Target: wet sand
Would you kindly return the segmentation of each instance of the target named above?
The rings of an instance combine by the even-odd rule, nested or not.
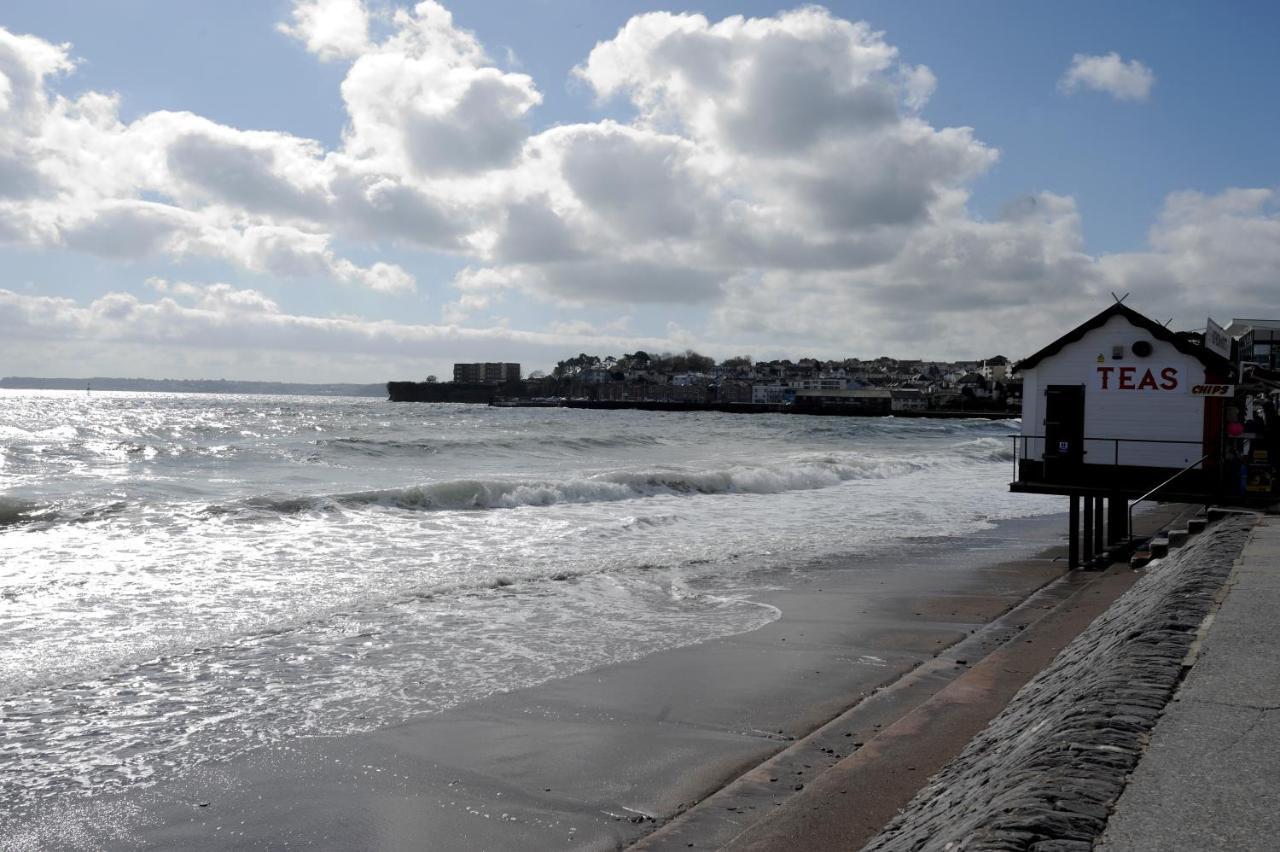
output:
[[[90,799],[57,801],[7,840],[10,848],[318,848],[486,850],[613,849],[636,841],[911,670],[933,671],[939,688],[962,663],[943,659],[921,668],[946,648],[978,660],[1009,638],[1010,624],[986,626],[1065,572],[1062,547],[1040,549],[1063,536],[1062,516],[1003,523],[983,536],[913,542],[890,555],[834,561],[765,578],[774,589],[754,597],[781,609],[782,618],[756,631],[653,655],[456,707],[446,712],[361,735],[295,741],[195,771],[150,788]],[[879,725],[888,726],[912,708],[888,701]]]

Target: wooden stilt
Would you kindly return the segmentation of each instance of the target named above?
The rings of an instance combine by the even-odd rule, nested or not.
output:
[[[1104,520],[1104,508],[1105,498],[1098,496],[1095,500],[1094,540],[1095,544],[1094,549],[1096,554],[1101,555],[1105,549]]]
[[[1091,562],[1095,554],[1094,522],[1095,518],[1094,505],[1095,497],[1086,495],[1083,499],[1083,520],[1082,543],[1083,559],[1085,563]]]
[[[1076,493],[1069,496],[1068,545],[1068,568],[1073,569],[1078,568],[1080,563],[1079,533],[1080,519],[1080,497]]]
[[[1113,544],[1121,543],[1129,537],[1127,499],[1120,494],[1114,494],[1109,498],[1108,513],[1108,543]]]

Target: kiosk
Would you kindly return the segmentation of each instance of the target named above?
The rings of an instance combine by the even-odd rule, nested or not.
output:
[[[1205,347],[1199,334],[1174,332],[1118,301],[1016,365],[1023,378],[1023,416],[1012,492],[1065,495],[1070,498],[1069,559],[1073,567],[1090,558],[1108,545],[1127,541],[1129,500],[1139,499],[1227,505],[1263,505],[1275,502],[1272,474],[1249,466],[1274,464],[1275,451],[1263,445],[1261,437],[1243,432],[1233,361]],[[1252,444],[1245,449],[1234,432],[1240,432]]]

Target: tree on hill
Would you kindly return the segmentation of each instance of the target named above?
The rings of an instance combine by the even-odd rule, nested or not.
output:
[[[579,355],[565,360],[559,361],[553,371],[553,376],[558,379],[577,375],[585,370],[599,368],[601,364],[601,360],[598,356],[581,353]]]
[[[682,353],[662,353],[655,360],[655,367],[665,373],[670,374],[689,372],[707,372],[714,368],[716,362],[712,358],[700,354],[690,349]]]

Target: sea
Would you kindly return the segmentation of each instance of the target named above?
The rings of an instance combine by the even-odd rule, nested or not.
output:
[[[151,784],[194,767],[287,740],[362,732],[596,667],[758,628],[780,614],[757,598],[792,572],[847,557],[869,557],[910,540],[976,535],[1003,519],[1058,512],[1054,500],[1007,494],[1018,422],[586,410],[401,403],[365,398],[0,390],[0,797],[7,819],[21,819],[43,803]]]

